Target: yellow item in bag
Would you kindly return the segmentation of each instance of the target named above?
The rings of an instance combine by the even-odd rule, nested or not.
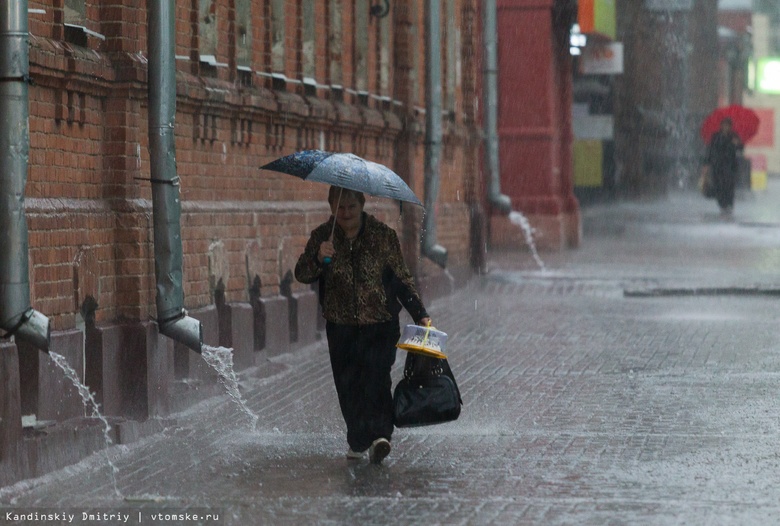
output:
[[[415,325],[406,325],[399,341],[397,347],[406,351],[419,354],[430,357],[442,359],[448,358],[443,352],[447,341],[447,334],[437,330],[432,326],[426,327]]]

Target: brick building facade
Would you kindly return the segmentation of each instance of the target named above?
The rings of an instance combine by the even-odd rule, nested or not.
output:
[[[371,18],[368,0],[247,2],[226,0],[177,3],[177,165],[182,184],[185,290],[188,309],[213,304],[216,285],[222,277],[226,301],[248,301],[248,284],[259,276],[262,296],[274,295],[311,228],[327,217],[323,188],[257,168],[274,158],[305,147],[351,151],[395,168],[421,196],[424,111],[423,2],[394,2],[390,17]],[[153,276],[149,230],[150,189],[146,115],[145,3],[139,0],[101,2],[55,1],[29,3],[46,12],[31,14],[31,153],[27,203],[30,222],[33,302],[53,319],[56,331],[74,327],[85,296],[91,295],[97,301],[96,320],[144,319],[153,314]],[[467,27],[476,7],[473,2],[447,2],[443,55],[447,120],[440,206],[443,243],[450,249],[452,267],[461,273],[468,268],[467,202],[478,170],[467,161],[469,141],[477,132],[473,119],[474,82],[473,49],[474,29]],[[392,222],[399,214],[393,203],[377,201],[373,209]],[[83,17],[69,5],[84,5]],[[425,264],[418,274],[432,271]]]
[[[258,169],[274,158],[305,148],[350,151],[394,168],[423,197],[425,77],[424,2],[393,0],[389,16],[373,16],[371,0],[176,0],[177,113],[176,128],[177,167],[181,182],[185,307],[204,324],[205,344],[234,346],[238,368],[252,366],[258,358],[309,343],[316,339],[317,307],[315,292],[291,280],[291,270],[311,230],[330,216],[325,200],[327,187]],[[30,152],[26,207],[29,229],[31,302],[52,321],[52,349],[66,356],[87,381],[108,414],[118,419],[116,439],[121,441],[122,420],[164,416],[181,406],[182,393],[196,385],[201,396],[217,383],[196,354],[156,333],[155,288],[147,126],[146,7],[145,0],[30,0]],[[420,210],[370,198],[367,209],[399,230],[407,260],[427,297],[466,279],[472,272],[471,246],[484,247],[481,228],[471,228],[482,201],[477,113],[478,0],[449,0],[442,3],[442,52],[444,140],[437,218],[439,241],[450,253],[447,273],[419,255]],[[9,378],[0,403],[13,422],[23,413],[61,422],[82,414],[80,405],[43,353],[21,344],[3,344],[1,374]],[[0,434],[0,481],[34,475],[98,446],[93,435],[69,457],[40,441],[21,440],[22,432],[14,423]]]

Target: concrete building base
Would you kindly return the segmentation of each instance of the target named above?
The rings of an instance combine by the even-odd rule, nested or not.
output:
[[[77,462],[89,455],[106,447],[102,424],[98,419],[88,419],[81,417],[43,428],[26,428],[23,437],[11,451],[12,456],[0,463],[0,485],[11,484],[19,480],[37,477]]]
[[[234,369],[238,371],[255,365],[254,340],[254,314],[251,305],[247,303],[232,303],[223,305],[219,310],[219,340],[221,346],[233,349],[233,355]]]
[[[187,408],[197,401],[223,392],[216,375],[198,354],[160,334],[154,321],[97,326],[88,323],[84,332],[76,330],[53,333],[51,350],[63,355],[95,396],[112,427],[110,437],[113,444],[127,444],[161,431],[176,422],[164,416]],[[47,355],[24,344],[2,343],[0,350],[0,485],[5,485],[60,469],[107,447],[101,421],[85,416],[85,409],[75,389]],[[254,327],[262,326],[263,349],[268,358],[315,342],[319,337],[319,305],[314,291],[304,291],[287,298],[280,296],[259,299],[259,309],[240,303],[227,305],[221,317],[214,306],[189,312],[203,323],[205,344],[213,346],[223,345],[233,347],[236,370],[254,366],[256,356]],[[36,414],[37,422],[34,427],[22,428],[22,414]],[[291,312],[295,320],[297,341],[291,346],[290,337]]]
[[[36,415],[37,420],[53,420],[59,422],[86,415],[84,406],[76,388],[47,354],[24,342],[18,342],[21,401],[22,415]],[[50,352],[61,354],[76,373],[80,381],[84,382],[84,333],[78,329],[52,333],[51,337]]]
[[[262,297],[258,299],[259,308],[257,314],[260,318],[257,326],[262,329],[262,333],[259,339],[262,344],[262,348],[268,356],[274,356],[286,353],[290,351],[290,316],[288,304],[288,299],[283,296],[280,295],[271,297]]]
[[[0,486],[12,484],[20,480],[37,477],[75,463],[107,447],[104,432],[103,423],[97,419],[80,417],[68,420],[54,425],[25,428],[22,436],[5,450],[7,456],[0,460]],[[107,417],[112,429],[108,434],[113,444],[129,444],[151,435],[162,431],[167,427],[175,426],[177,421],[170,419],[150,419],[144,422],[132,421]]]
[[[176,379],[186,379],[207,384],[215,384],[217,380],[217,373],[206,364],[201,355],[178,342],[174,342],[174,355],[175,375]],[[214,347],[220,346],[219,331],[219,319],[218,312],[215,306],[211,305],[200,309],[189,311],[191,317],[200,321],[203,328],[203,344]]]
[[[170,387],[174,377],[173,345],[171,340],[158,333],[156,322],[87,327],[85,351],[87,358],[86,377],[88,386],[94,391],[106,414],[141,420],[170,414]]]
[[[47,355],[20,342],[21,352],[14,343],[0,343],[0,486],[42,475],[74,463],[106,447],[103,423],[98,419],[84,416],[85,410],[74,388]],[[86,339],[81,331],[53,332],[51,350],[65,356],[81,379],[83,375],[83,356],[87,356],[87,378],[94,382],[88,387],[109,404],[103,410],[112,428],[109,434],[113,444],[128,444],[174,425],[176,421],[146,417],[168,413],[168,388],[173,377],[172,362],[172,344],[158,334],[154,323],[87,328]],[[37,415],[36,425],[22,428],[22,413]],[[145,421],[136,421],[123,418],[133,413]],[[121,413],[123,417],[111,416],[110,410]]]
[[[22,434],[20,385],[19,376],[19,364],[17,348],[13,343],[0,343],[0,462],[4,462],[15,453],[17,445],[21,439]]]
[[[317,318],[319,310],[319,305],[317,296],[314,291],[295,292],[289,297],[291,315],[290,320],[295,323],[295,328],[294,333],[296,338],[292,345],[294,349],[302,348],[317,341],[318,331],[318,327]]]
[[[173,386],[172,411],[180,411],[201,400],[221,393],[221,388],[218,384],[218,374],[205,361],[201,355],[178,342],[173,342],[174,350],[174,374],[176,381]],[[212,305],[204,308],[189,311],[189,315],[201,322],[203,329],[203,344],[213,347],[220,346],[219,325],[219,317],[217,308]]]
[[[432,272],[419,279],[417,284],[423,301],[428,309],[430,304],[437,299],[448,295],[452,293],[455,287],[456,281],[452,273],[441,271],[436,272]],[[428,313],[433,316],[434,313]]]

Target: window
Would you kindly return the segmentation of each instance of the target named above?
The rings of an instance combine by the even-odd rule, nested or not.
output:
[[[369,7],[368,0],[355,0],[355,24],[354,47],[354,59],[355,79],[354,86],[360,96],[366,96],[368,93],[368,29]]]
[[[328,80],[332,87],[339,93],[343,83],[341,62],[342,58],[342,17],[341,0],[330,0],[329,6],[328,19]]]
[[[251,23],[251,0],[235,0],[235,28],[236,50],[236,65],[239,70],[244,71],[251,71],[252,28]]]
[[[64,20],[66,24],[84,26],[86,21],[86,11],[85,0],[65,0],[64,11]]]
[[[420,30],[424,25],[422,12],[419,8],[414,11],[414,17],[411,29],[411,34],[413,58],[412,69],[410,76],[410,80],[413,84],[413,90],[412,92],[414,103],[423,107],[425,106],[424,95],[425,94],[424,83],[425,82],[423,65],[425,49],[424,34],[424,30]]]
[[[378,40],[379,50],[378,54],[379,58],[378,79],[379,92],[382,97],[389,97],[391,89],[390,86],[391,44],[390,40],[391,26],[391,16],[386,16],[379,19],[379,36]]]
[[[65,0],[64,7],[64,40],[72,44],[84,47],[88,45],[90,37],[96,38],[100,40],[105,40],[104,35],[88,29],[87,27],[86,7],[85,0]]]
[[[314,0],[303,0],[302,13],[302,69],[303,83],[307,94],[316,94],[316,42],[315,11]]]
[[[200,71],[203,76],[216,76],[217,58],[217,0],[199,0],[198,36],[199,40],[199,57],[201,64]]]
[[[285,0],[272,0],[272,32],[271,67],[274,72],[284,75],[285,67]]]
[[[460,57],[459,53],[460,41],[460,30],[456,14],[454,2],[447,2],[444,12],[445,19],[442,24],[445,40],[444,75],[443,87],[444,91],[443,110],[452,117],[456,108],[456,87],[459,83],[460,71]]]

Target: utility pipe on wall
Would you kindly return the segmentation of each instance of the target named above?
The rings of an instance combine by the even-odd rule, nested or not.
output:
[[[0,326],[5,332],[5,338],[14,335],[17,339],[27,342],[41,350],[48,352],[50,341],[50,326],[48,318],[31,307],[30,300],[28,246],[28,231],[25,213],[24,199],[28,168],[29,140],[29,102],[28,93],[29,71],[28,38],[28,0],[5,0],[0,3],[0,233],[3,237],[3,245],[0,251]]]
[[[441,17],[440,0],[427,0],[425,12],[426,88],[426,121],[424,170],[425,212],[422,237],[422,254],[442,267],[446,267],[447,257],[447,249],[438,244],[436,229],[436,205],[440,183],[440,165],[442,141],[442,87],[441,64],[441,36],[440,25]]]
[[[157,320],[161,333],[200,353],[203,341],[201,322],[185,314],[183,293],[183,256],[180,220],[181,212],[179,180],[176,169],[174,129],[176,106],[175,21],[175,0],[148,0],[147,14],[149,55],[148,60],[148,97],[149,101],[148,126],[152,191]]]
[[[496,0],[482,0],[483,10],[482,16],[483,28],[484,66],[484,111],[485,157],[486,171],[489,175],[488,200],[493,207],[503,213],[507,214],[511,212],[511,198],[501,192],[497,114],[498,110],[498,96],[497,73],[498,68],[497,49],[497,5]]]

